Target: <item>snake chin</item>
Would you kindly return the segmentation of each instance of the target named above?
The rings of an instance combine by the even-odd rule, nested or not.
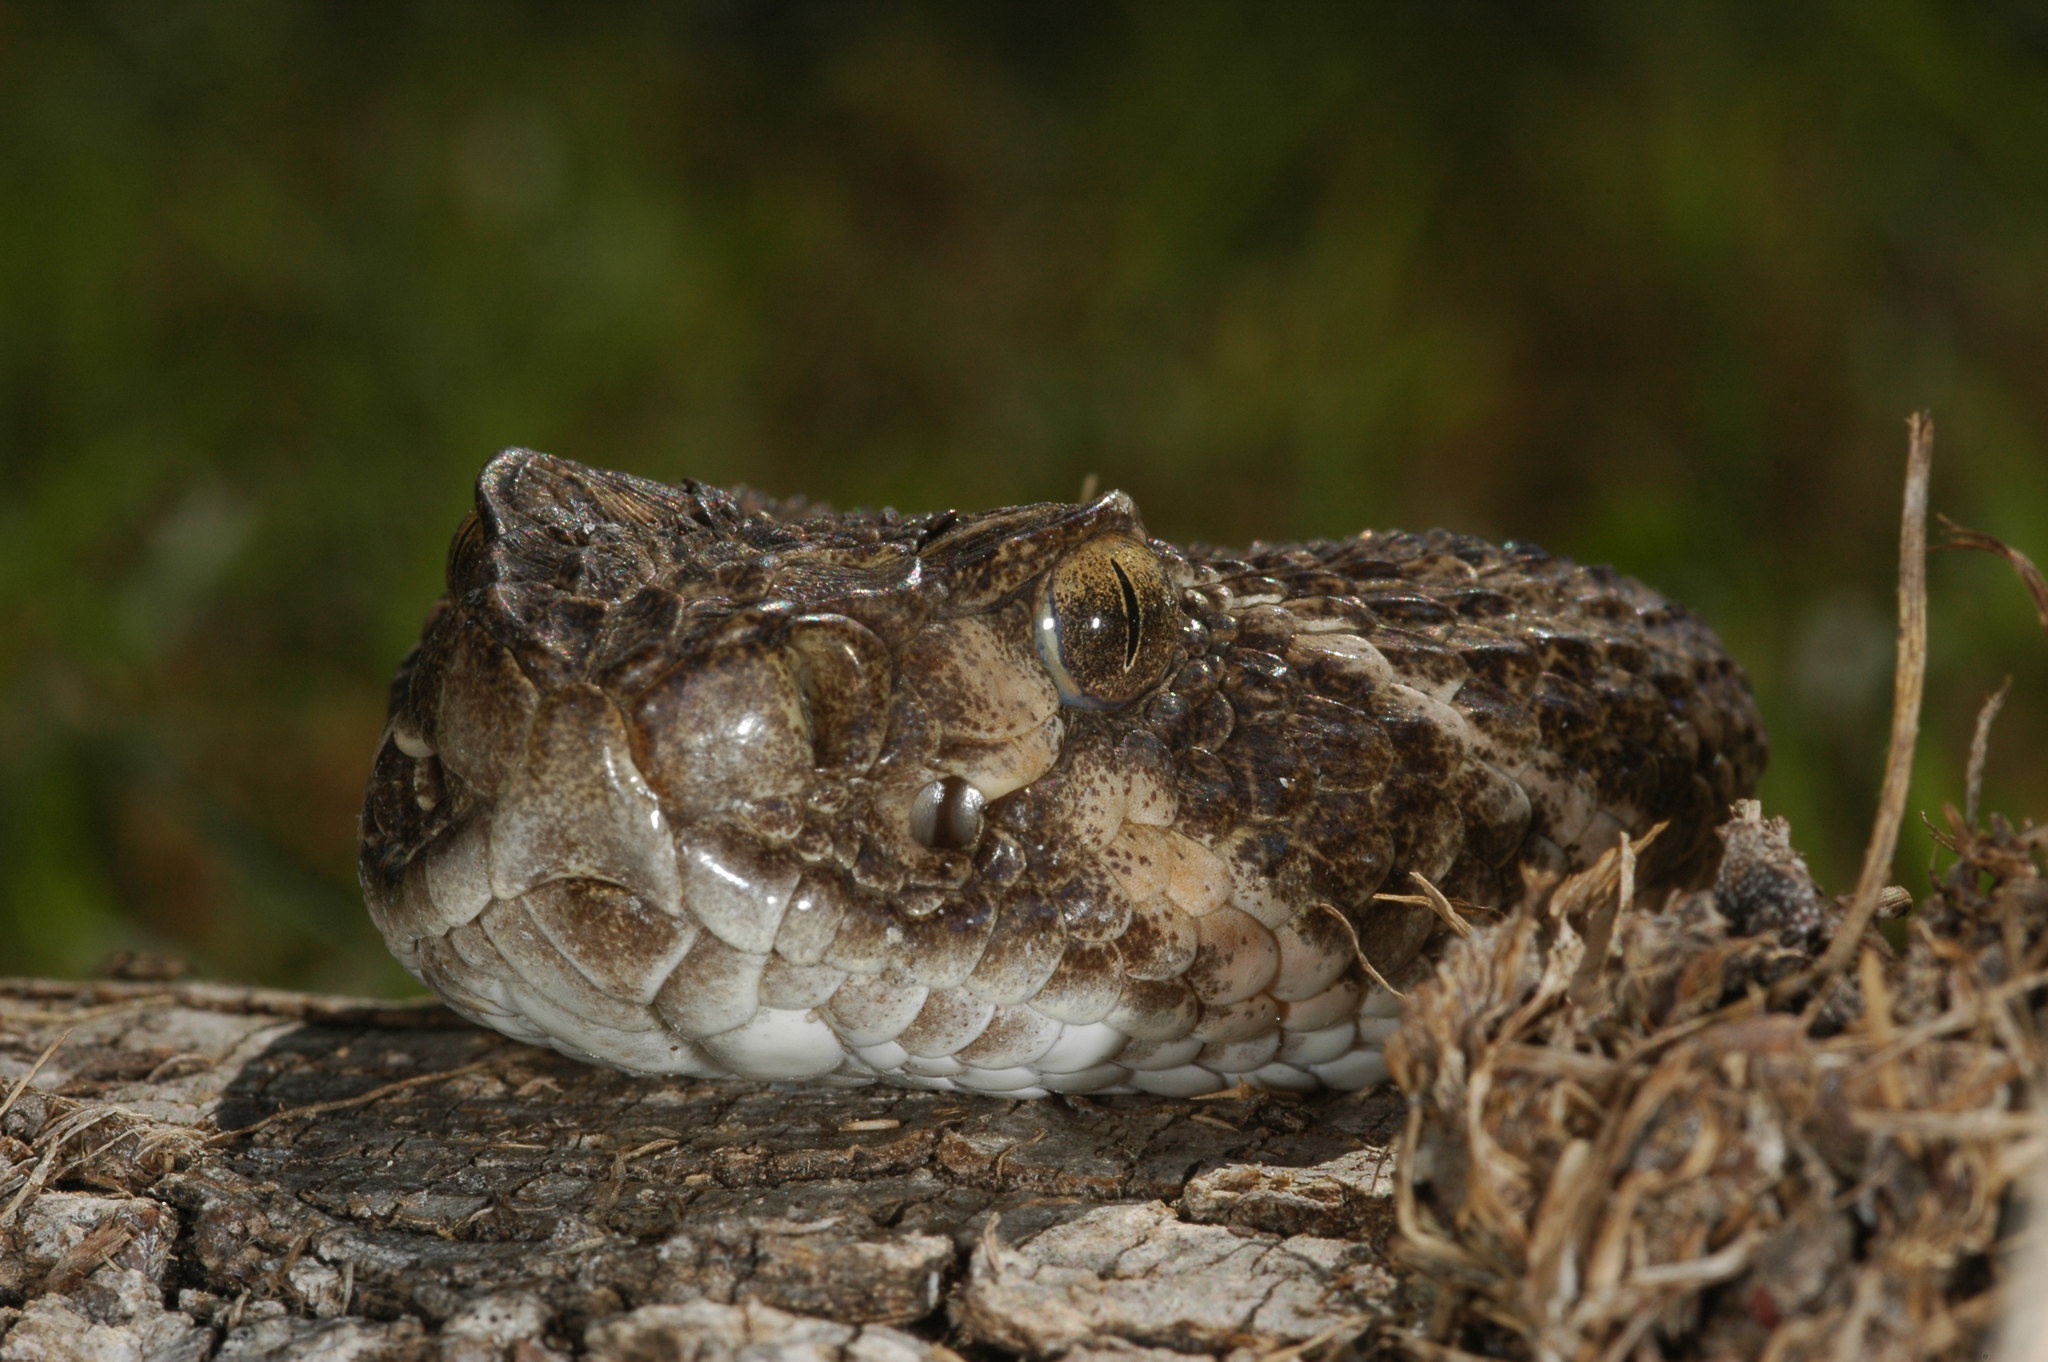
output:
[[[1711,872],[1713,823],[1760,774],[1766,748],[1745,681],[1700,622],[1618,574],[1440,532],[1261,547],[1241,557],[1150,540],[1125,496],[963,515],[836,514],[689,483],[671,487],[519,450],[492,459],[449,555],[448,588],[400,672],[362,815],[361,877],[372,917],[401,962],[466,1017],[520,1039],[635,1073],[917,1087],[1002,1093],[1352,1089],[1380,1082],[1401,986],[1430,969],[1446,929],[1413,895],[1419,877],[1476,909],[1502,903],[1530,868],[1572,868],[1663,821],[1643,882],[1683,885]]]

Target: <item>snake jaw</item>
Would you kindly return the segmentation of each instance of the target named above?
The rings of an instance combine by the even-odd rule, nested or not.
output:
[[[372,917],[402,962],[475,1021],[631,1072],[919,1085],[1021,1094],[1119,1089],[1188,1094],[1249,1082],[1292,1089],[1378,1082],[1394,986],[1427,969],[1445,931],[1430,909],[1375,898],[1412,872],[1475,904],[1499,903],[1529,866],[1577,864],[1656,818],[1675,821],[1640,867],[1646,885],[1698,876],[1718,808],[1754,783],[1765,749],[1744,682],[1701,625],[1630,581],[1535,554],[1438,533],[1259,548],[1245,558],[1149,542],[1128,498],[917,518],[809,513],[687,482],[676,488],[514,450],[487,464],[420,646],[401,668],[363,814],[362,878]],[[1130,615],[1100,652],[1103,667],[1148,669],[1106,709],[1075,708],[1089,669],[1056,685],[1035,639],[1053,571],[1087,553],[1080,598]],[[939,833],[945,789],[976,792]]]

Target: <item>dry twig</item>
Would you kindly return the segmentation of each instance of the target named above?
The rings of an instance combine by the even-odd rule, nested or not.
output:
[[[1934,423],[1929,413],[1919,412],[1909,418],[1909,453],[1901,528],[1898,599],[1900,620],[1891,739],[1880,802],[1850,910],[1817,969],[1822,980],[1840,974],[1854,958],[1878,908],[1880,896],[1887,883],[1907,803],[1925,679],[1927,643],[1926,596],[1926,524]]]

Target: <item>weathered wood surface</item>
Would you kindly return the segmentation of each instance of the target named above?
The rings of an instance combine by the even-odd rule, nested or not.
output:
[[[0,1361],[57,1358],[784,1358],[909,1359],[949,1353],[1132,1356],[1139,1350],[1256,1356],[1306,1343],[1325,1352],[1423,1304],[1388,1268],[1393,1143],[1403,1112],[1398,1093],[1304,1100],[1264,1094],[1195,1102],[1140,1098],[1021,1101],[868,1089],[829,1091],[629,1079],[466,1027],[441,1010],[219,986],[0,980]]]

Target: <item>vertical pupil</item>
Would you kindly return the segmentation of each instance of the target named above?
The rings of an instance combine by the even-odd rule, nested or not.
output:
[[[1125,651],[1124,668],[1128,669],[1135,664],[1140,646],[1140,613],[1135,589],[1124,568],[1115,558],[1110,558],[1110,565],[1116,577],[1121,594],[1126,618]]]
[[[972,845],[980,837],[981,803],[978,791],[964,781],[950,780],[942,801],[941,816],[941,845],[956,849],[963,849]]]

